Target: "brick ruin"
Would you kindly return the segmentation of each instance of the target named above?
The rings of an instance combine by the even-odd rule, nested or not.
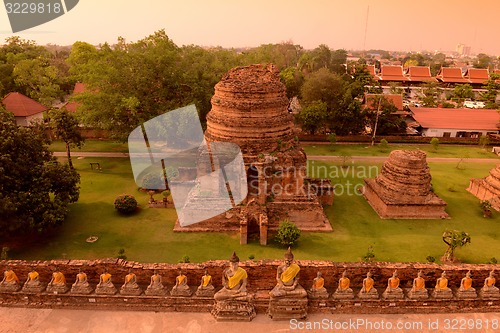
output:
[[[495,297],[484,297],[480,291],[490,271],[498,269],[498,265],[486,264],[441,265],[426,263],[388,263],[384,262],[368,263],[297,260],[296,262],[300,267],[300,283],[305,289],[309,289],[318,271],[322,273],[329,297],[325,299],[308,298],[307,313],[415,313],[500,312],[500,295],[497,290]],[[118,290],[124,282],[125,276],[131,271],[137,276],[137,282],[144,292],[155,270],[161,275],[166,289],[171,290],[180,269],[187,277],[189,286],[194,293],[206,268],[212,277],[215,290],[220,290],[223,271],[228,265],[228,261],[218,260],[199,263],[168,264],[164,263],[142,263],[125,261],[121,259],[111,259],[85,260],[24,261],[20,260],[0,261],[0,274],[9,265],[23,284],[31,270],[38,271],[42,284],[47,285],[55,268],[65,275],[67,287],[71,286],[80,269],[87,274],[90,285],[94,288],[99,281],[99,275],[105,271],[111,274],[111,280]],[[94,292],[87,295],[75,294],[70,291],[63,293],[48,292],[44,290],[38,292],[0,292],[0,305],[40,308],[55,308],[101,310],[131,310],[197,312],[210,312],[214,305],[213,297],[183,296],[148,296],[143,293],[139,295],[99,295]],[[269,308],[270,300],[269,292],[276,285],[276,268],[283,262],[278,260],[267,260],[253,261],[247,260],[239,263],[248,273],[248,290],[253,296],[253,304],[257,313],[266,314]],[[360,289],[368,271],[372,273],[375,287],[378,291],[375,299],[362,299],[356,296],[350,299],[336,299],[333,295],[345,270],[355,296]],[[384,298],[383,293],[391,276],[396,269],[405,297],[396,300]],[[448,299],[442,299],[431,296],[438,278],[445,269],[453,296]],[[422,271],[429,297],[422,300],[410,298],[410,289],[418,271]],[[473,287],[477,293],[476,297],[461,299],[459,289],[460,283],[468,271],[471,271]]]
[[[417,150],[393,150],[384,164],[380,173],[376,179],[365,179],[365,185],[363,189],[363,194],[369,203],[381,218],[397,219],[432,219],[447,218],[448,214],[445,211],[446,202],[439,198],[432,190],[430,170],[427,164],[425,152]]]
[[[490,170],[489,174],[487,177],[480,179],[471,179],[469,186],[466,191],[468,191],[479,199],[482,200],[488,200],[492,206],[495,210],[500,211],[500,164],[498,166]]]
[[[240,231],[240,244],[246,244],[249,239],[259,239],[261,244],[267,244],[268,233],[275,231],[283,219],[288,219],[304,231],[331,231],[332,228],[323,210],[321,203],[331,203],[333,199],[333,188],[329,180],[319,181],[305,181],[307,156],[299,144],[294,125],[294,118],[288,111],[288,100],[285,86],[280,82],[278,69],[273,65],[251,65],[230,70],[215,87],[215,93],[211,100],[212,108],[207,117],[207,127],[205,135],[208,146],[214,142],[230,142],[238,145],[242,153],[247,176],[248,192],[246,199],[241,204],[222,214],[199,223],[183,227],[177,223],[173,231]],[[201,210],[206,209],[206,201],[199,200],[197,209]]]

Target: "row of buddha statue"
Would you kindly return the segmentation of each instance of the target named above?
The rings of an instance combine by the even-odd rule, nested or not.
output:
[[[87,275],[80,270],[69,289],[64,274],[56,269],[53,273],[50,281],[46,285],[40,281],[40,275],[34,270],[29,273],[25,283],[21,284],[17,276],[11,268],[7,266],[3,279],[0,283],[0,292],[15,292],[20,291],[30,293],[48,292],[61,294],[69,291],[75,294],[89,294],[94,291],[99,295],[113,295],[117,294],[135,296],[141,295],[143,291],[138,284],[136,275],[130,270],[125,277],[123,285],[118,290],[113,283],[111,274],[105,271],[100,275],[99,282],[94,290],[87,281]],[[325,281],[320,271],[313,280],[311,287],[306,291],[299,283],[300,266],[293,261],[293,255],[290,249],[285,254],[284,263],[277,268],[276,279],[276,285],[269,293],[271,301],[283,298],[297,298],[326,299],[330,297],[325,285]],[[194,294],[199,297],[214,297],[215,301],[234,300],[250,300],[246,287],[248,276],[246,270],[239,266],[239,259],[234,252],[229,261],[229,267],[223,271],[222,280],[222,288],[216,292],[212,282],[212,278],[206,269]],[[144,293],[148,296],[192,296],[193,292],[189,286],[187,276],[179,269],[174,285],[169,292],[162,283],[162,276],[155,270]],[[382,299],[403,299],[404,297],[397,271],[394,272],[387,282],[387,286],[382,294]],[[330,296],[334,299],[345,300],[355,298],[346,270],[339,280],[335,292]],[[420,270],[413,280],[412,287],[406,295],[411,299],[428,299],[429,291],[425,286],[425,280]],[[447,272],[443,271],[432,290],[432,297],[438,299],[448,299],[453,298],[453,293],[448,284]],[[456,297],[460,299],[473,299],[478,296],[476,290],[472,285],[473,279],[469,270],[456,290]],[[494,271],[491,271],[485,281],[479,292],[479,297],[487,299],[495,299],[500,298],[500,291],[495,285],[496,281]],[[357,294],[358,299],[378,299],[379,295],[372,277],[372,273],[368,272],[362,283],[362,287]]]

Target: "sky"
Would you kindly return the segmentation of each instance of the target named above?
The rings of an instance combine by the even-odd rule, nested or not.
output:
[[[0,7],[0,44],[9,36],[17,35],[24,39],[33,40],[42,45],[47,44],[70,45],[77,41],[84,41],[95,45],[106,42],[114,43],[120,35],[132,43],[162,29],[178,46],[190,44],[206,46],[239,47],[251,47],[263,44],[290,41],[310,50],[323,43],[334,49],[359,50],[380,49],[398,51],[454,51],[459,43],[470,45],[473,53],[485,53],[500,57],[500,0],[415,0],[411,1],[393,0],[172,0],[80,0],[77,6],[62,16],[37,27],[13,34],[4,7]]]

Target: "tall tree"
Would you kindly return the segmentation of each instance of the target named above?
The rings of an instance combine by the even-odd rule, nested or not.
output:
[[[480,96],[483,101],[485,101],[485,107],[489,109],[498,109],[499,105],[495,102],[500,91],[500,74],[491,73],[489,79],[486,83],[484,87],[486,90],[486,92],[481,93]]]
[[[75,115],[71,113],[67,110],[63,108],[64,109],[54,109],[49,112],[51,126],[53,133],[56,138],[61,140],[65,143],[68,162],[70,168],[73,168],[70,149],[73,147],[81,148],[84,143],[84,139],[80,132],[79,126],[79,122]]]
[[[0,238],[5,240],[16,234],[32,232],[42,232],[63,222],[68,212],[68,204],[77,201],[79,196],[79,174],[67,165],[61,165],[48,149],[48,142],[43,130],[37,127],[31,128],[18,127],[12,114],[0,108],[0,138],[0,167]]]

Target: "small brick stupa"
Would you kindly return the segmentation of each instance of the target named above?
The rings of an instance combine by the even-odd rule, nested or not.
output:
[[[467,190],[479,199],[482,200],[489,200],[492,206],[495,210],[500,211],[500,165],[499,165],[492,169],[491,169],[488,176],[484,178],[480,179],[471,179],[469,186]]]
[[[430,219],[445,218],[449,216],[445,211],[446,203],[431,191],[431,177],[428,165],[427,165],[425,152],[416,150],[397,150],[392,151],[388,159],[384,164],[380,173],[376,179],[365,179],[365,185],[363,189],[363,193],[368,202],[378,214],[381,218],[418,219]]]
[[[334,189],[330,185],[327,192],[323,186],[320,193],[314,185],[315,181],[306,179],[306,169],[307,157],[298,140],[293,117],[288,111],[289,102],[284,84],[280,81],[279,72],[274,65],[252,65],[230,69],[215,86],[215,93],[211,100],[212,108],[207,115],[207,128],[204,135],[209,145],[213,142],[230,142],[238,145],[242,153],[247,175],[248,193],[246,200],[242,204],[223,214],[186,227],[175,226],[175,231],[227,231],[240,230],[240,243],[246,243],[253,233],[264,245],[267,241],[267,231],[276,230],[283,219],[288,219],[304,231],[332,231],[331,226],[322,208],[321,201],[331,201]]]

